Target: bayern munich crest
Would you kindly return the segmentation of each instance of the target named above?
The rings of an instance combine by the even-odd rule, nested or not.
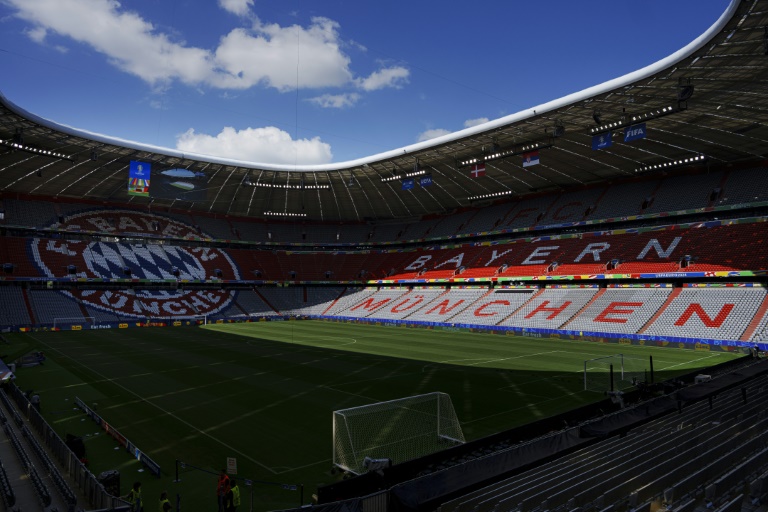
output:
[[[122,241],[133,236],[184,239],[200,238],[200,232],[192,226],[174,219],[127,210],[100,211],[72,214],[55,225],[59,230],[107,233],[108,237],[91,240],[61,239],[34,239],[29,243],[33,261],[45,276],[52,278],[67,276],[83,279],[173,280],[186,281],[219,279],[240,280],[239,269],[224,251],[213,247],[186,246],[183,241],[166,244],[138,243],[134,240]],[[72,290],[64,293],[89,307],[131,317],[159,317],[207,315],[223,310],[232,302],[233,292],[221,290]]]

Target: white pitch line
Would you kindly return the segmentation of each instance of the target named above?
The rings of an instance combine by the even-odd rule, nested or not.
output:
[[[662,368],[659,370],[665,370],[679,366],[687,364],[689,364],[700,361],[713,358],[714,357],[718,357],[718,354],[712,354],[707,356],[696,359],[690,360],[686,362],[683,362]]]
[[[274,470],[214,436],[172,413],[148,400],[137,393],[131,390],[119,383],[114,379],[110,379],[89,367],[90,371],[101,377],[103,381],[110,382],[119,387],[128,393],[136,397],[141,401],[146,403],[160,410],[165,414],[171,417],[202,435],[220,444],[226,448],[268,471],[273,474],[277,474]],[[55,349],[49,345],[28,333],[27,335],[34,339],[39,343],[48,347],[48,350],[52,350],[60,353],[61,349]],[[84,367],[85,365],[78,363],[71,357],[62,354],[77,364]]]
[[[491,359],[482,359],[478,358],[468,359],[452,359],[439,361],[425,365],[422,370],[431,367],[436,364],[448,364],[466,361],[478,361],[480,362],[464,365],[467,366],[474,366],[478,365],[510,360],[518,359],[543,355],[561,352],[565,351],[556,350],[554,351],[550,351],[537,353],[503,358]]]

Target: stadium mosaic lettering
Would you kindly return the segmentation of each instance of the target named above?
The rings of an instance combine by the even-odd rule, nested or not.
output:
[[[53,278],[64,268],[78,278],[93,279],[176,280],[181,281],[211,280],[221,278],[240,279],[239,269],[225,252],[211,247],[185,247],[177,245],[141,244],[121,242],[121,238],[136,236],[159,236],[183,239],[198,238],[202,235],[197,228],[178,221],[150,214],[119,210],[103,211],[83,212],[63,218],[55,227],[72,231],[95,231],[114,235],[114,239],[84,240],[35,239],[30,241],[29,249],[35,264],[46,276]],[[219,312],[231,304],[234,292],[223,290],[133,290],[126,291],[107,290],[75,290],[63,292],[90,307],[134,317],[158,317],[207,315]]]

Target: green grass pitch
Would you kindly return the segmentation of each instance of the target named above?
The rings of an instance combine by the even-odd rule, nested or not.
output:
[[[303,484],[305,504],[317,487],[340,478],[331,472],[332,411],[434,391],[449,393],[468,441],[604,398],[598,393],[583,391],[583,360],[619,353],[646,361],[653,354],[657,380],[723,362],[738,354],[519,337],[489,334],[316,321],[288,321],[173,328],[14,334],[5,348],[6,362],[32,350],[43,350],[48,358],[43,366],[19,370],[17,382],[22,389],[39,392],[44,416],[63,438],[68,433],[84,437],[91,471],[120,470],[123,494],[135,480],[141,481],[150,510],[161,490],[180,495],[187,510],[214,509],[216,476],[188,467],[180,471],[181,482],[175,482],[175,460],[215,472],[226,466],[226,458],[234,456],[246,505],[253,495],[255,510],[271,510],[299,506],[300,493],[272,484]],[[162,478],[154,478],[74,406],[77,396],[163,467]],[[241,484],[246,477],[256,482],[250,489]]]

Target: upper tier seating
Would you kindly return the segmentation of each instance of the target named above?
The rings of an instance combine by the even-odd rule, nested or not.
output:
[[[209,215],[202,212],[161,211],[152,213],[160,219],[161,228],[148,230],[157,234],[162,233],[168,219],[187,225],[195,235],[225,239],[265,242],[295,243],[378,242],[446,237],[503,229],[539,227],[586,220],[596,220],[701,208],[709,206],[730,206],[768,200],[768,173],[762,168],[720,171],[705,174],[687,174],[604,185],[577,190],[547,193],[524,197],[479,209],[466,209],[447,215],[393,222],[357,224],[269,222]],[[82,203],[34,198],[26,200],[10,197],[3,200],[7,224],[42,228],[67,226],[70,218],[91,212],[103,211],[106,218],[117,216],[108,212],[126,212],[128,207],[105,209],[98,203]],[[147,215],[150,211],[136,209],[136,215]],[[96,225],[88,224],[83,229],[95,229]]]
[[[702,223],[685,228],[641,232],[596,232],[573,236],[520,239],[493,245],[471,245],[389,252],[377,251],[350,253],[306,252],[190,247],[181,242],[163,244],[93,241],[53,238],[48,239],[5,237],[0,247],[1,263],[12,265],[12,275],[20,277],[139,278],[158,280],[179,279],[266,279],[273,280],[336,281],[384,279],[422,279],[489,276],[586,275],[609,273],[627,274],[687,271],[697,272],[768,269],[768,251],[762,250],[768,233],[763,222],[710,226]]]

